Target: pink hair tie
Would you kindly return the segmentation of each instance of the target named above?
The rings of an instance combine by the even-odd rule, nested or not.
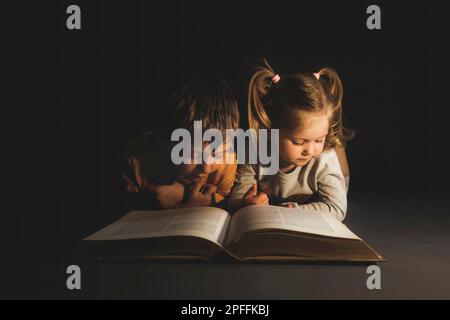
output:
[[[320,77],[320,73],[313,73],[313,74],[318,81]]]
[[[277,83],[280,79],[280,77],[277,73],[276,75],[272,77],[272,81],[273,83]]]

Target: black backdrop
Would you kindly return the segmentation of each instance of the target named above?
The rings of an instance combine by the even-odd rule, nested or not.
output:
[[[80,239],[121,214],[119,203],[121,151],[127,140],[151,128],[164,125],[164,120],[171,111],[167,107],[167,100],[183,75],[203,70],[213,71],[223,76],[231,85],[240,103],[241,114],[244,120],[247,84],[256,59],[264,53],[279,74],[301,71],[314,71],[323,66],[331,66],[337,70],[345,84],[344,109],[346,125],[358,133],[347,149],[351,170],[350,198],[355,193],[409,193],[422,197],[448,192],[449,173],[446,154],[448,143],[448,83],[446,72],[448,54],[444,10],[430,2],[413,3],[409,1],[265,1],[84,1],[76,0],[18,4],[8,12],[6,32],[7,63],[12,71],[7,77],[7,108],[15,120],[5,137],[12,147],[7,158],[11,159],[12,191],[15,206],[6,215],[14,218],[8,231],[26,248],[65,251],[65,242]],[[70,32],[66,27],[66,7],[71,4],[80,5],[82,12],[82,30]],[[382,8],[382,29],[371,31],[366,28],[366,7],[374,2]]]

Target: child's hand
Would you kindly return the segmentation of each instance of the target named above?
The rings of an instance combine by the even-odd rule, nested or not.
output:
[[[217,190],[216,186],[209,184],[205,184],[206,180],[206,176],[201,176],[194,185],[190,191],[187,198],[186,202],[181,205],[184,207],[191,207],[206,206],[210,206],[213,202],[213,197]]]
[[[257,186],[255,183],[244,195],[242,199],[242,206],[257,205],[267,205],[269,204],[269,200],[268,195],[264,192],[257,193]]]
[[[297,208],[299,207],[298,203],[294,202],[284,202],[286,203],[282,203],[279,205],[285,207],[290,208]]]
[[[166,209],[175,208],[178,204],[182,202],[183,198],[184,190],[184,186],[180,183],[176,182],[171,185],[158,185],[154,187],[152,191],[155,193],[155,196],[159,204],[162,209]]]

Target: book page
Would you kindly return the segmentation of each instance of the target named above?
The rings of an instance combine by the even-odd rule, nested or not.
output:
[[[194,236],[208,239],[221,245],[224,237],[224,231],[227,227],[229,220],[229,214],[224,210],[211,207],[198,207],[194,208],[188,208],[165,210],[143,211],[131,211],[115,222],[86,238],[83,240],[120,240],[170,236]]]
[[[232,217],[227,238],[227,243],[231,242],[242,237],[245,233],[259,230],[270,229],[288,230],[293,231],[332,237],[354,239],[360,239],[356,235],[349,230],[346,226],[327,212],[315,211],[309,211],[298,208],[288,208],[276,206],[249,206],[239,210]]]

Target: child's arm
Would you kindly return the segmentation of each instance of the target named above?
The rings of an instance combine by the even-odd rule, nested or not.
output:
[[[335,149],[339,162],[342,174],[343,174],[345,181],[347,190],[348,192],[349,182],[349,174],[350,174],[349,170],[349,166],[346,155],[345,148],[343,147],[336,146]]]
[[[324,164],[324,165],[317,174],[317,181],[319,201],[297,205],[294,206],[300,208],[307,210],[317,210],[330,212],[334,216],[340,221],[344,220],[347,209],[347,195],[344,177],[342,174],[337,156],[335,152],[332,152]]]
[[[259,204],[268,204],[269,200],[267,194],[262,192],[258,192],[257,187],[256,173],[251,165],[239,165],[235,182],[232,189],[230,197],[228,201],[228,207],[231,212],[235,211],[246,205]]]
[[[123,178],[125,186],[125,191],[130,192],[137,193],[145,189],[147,185],[148,180],[142,173],[140,160],[133,156],[129,156],[127,159],[127,163],[124,167]]]
[[[217,191],[217,187],[210,184],[206,184],[206,176],[202,175],[194,182],[190,185],[184,187],[188,188],[185,196],[183,200],[179,205],[180,208],[192,207],[207,206],[212,205],[214,195]]]
[[[159,208],[159,204],[154,193],[142,192],[147,183],[147,179],[145,179],[141,173],[140,167],[135,158],[132,157],[124,158],[123,169],[123,187],[125,192],[121,192],[121,202],[125,211],[134,210],[155,209]]]
[[[191,206],[214,206],[226,209],[226,200],[231,191],[236,175],[237,164],[228,164],[223,166],[223,172],[220,168],[220,177],[216,183],[207,183],[203,175],[199,178],[194,179],[194,180],[183,177],[179,177],[177,180],[185,186],[186,190],[185,198],[181,204],[182,207]],[[199,184],[196,188],[196,184]]]
[[[214,195],[214,204],[220,207],[226,207],[226,200],[230,194],[236,178],[237,168],[237,164],[226,164],[223,172],[222,177],[217,186],[217,191]]]

